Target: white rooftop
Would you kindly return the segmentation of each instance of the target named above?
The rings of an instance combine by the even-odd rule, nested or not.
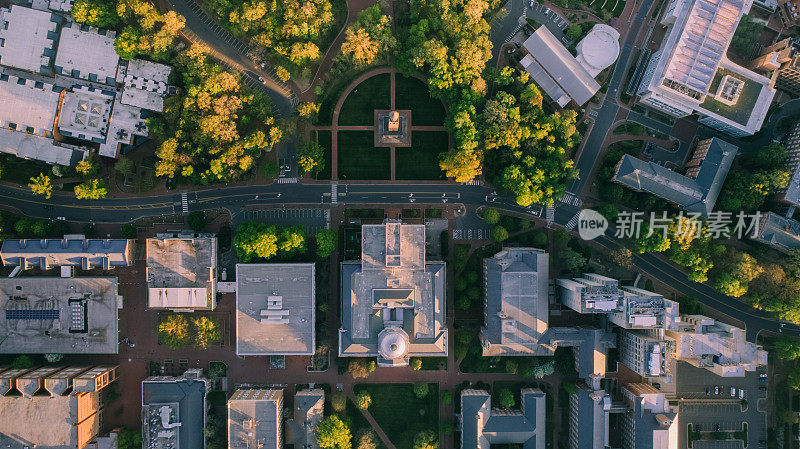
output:
[[[81,25],[69,21],[62,29],[60,36],[55,62],[55,72],[61,74],[104,84],[113,84],[119,59],[114,46],[115,32]]]
[[[36,10],[12,4],[8,9],[0,9],[0,21],[6,26],[0,27],[0,40],[2,44],[0,48],[0,64],[33,72],[50,74],[51,57],[46,54],[52,55],[54,48],[54,39],[56,38],[57,26],[56,20],[60,21],[59,17],[49,12]]]
[[[159,112],[163,111],[163,104],[168,85],[168,78],[172,68],[166,65],[154,63],[149,61],[135,59],[130,61],[126,67],[120,65],[117,75],[117,82],[125,83],[121,101],[124,104]]]
[[[145,121],[141,116],[141,109],[137,107],[122,104],[119,94],[115,99],[113,112],[110,118],[110,126],[106,138],[106,142],[100,145],[99,154],[107,157],[116,158],[119,144],[132,144],[135,135],[147,137],[148,133],[148,129]]]
[[[577,44],[576,48],[577,54],[576,59],[589,73],[592,77],[596,77],[600,72],[613,64],[619,56],[620,49],[619,40],[619,32],[611,26],[603,24],[596,24],[588,34]]]
[[[51,138],[45,137],[9,130],[5,128],[0,128],[0,152],[6,153],[21,158],[39,160],[51,164],[57,164],[65,166],[71,166],[84,159],[88,152],[88,148],[82,147],[56,145]]]
[[[114,92],[92,88],[87,86],[79,86],[75,85],[72,90],[65,93],[60,112],[59,125],[59,132],[64,135],[95,142],[103,142],[108,131],[109,123],[114,97]]]
[[[8,128],[11,123],[16,124],[16,131],[27,132],[28,127],[33,128],[32,134],[49,136],[52,132],[59,100],[59,93],[54,91],[51,84],[38,83],[32,80],[25,80],[12,75],[2,74],[0,80],[0,127]]]

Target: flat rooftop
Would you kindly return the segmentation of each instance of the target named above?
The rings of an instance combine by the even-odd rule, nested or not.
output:
[[[236,354],[241,355],[312,355],[315,349],[315,267],[313,263],[306,264],[237,264],[236,269],[237,292],[236,297],[236,321],[237,343]]]
[[[114,91],[94,88],[86,86],[75,85],[71,90],[65,93],[60,112],[58,127],[61,134],[67,136],[98,143],[104,143],[108,132],[115,95]]]
[[[5,128],[0,128],[0,152],[22,158],[42,161],[51,164],[57,164],[65,166],[72,166],[83,160],[88,152],[87,148],[68,146],[56,145],[51,137],[45,137],[9,130]]]
[[[149,308],[212,308],[216,291],[216,237],[182,238],[150,238],[146,240],[147,278],[149,293]]]
[[[251,390],[237,389],[228,401],[228,449],[250,449],[254,448],[269,449],[282,449],[280,432],[283,400],[283,390],[275,390],[255,389]]]
[[[27,398],[23,398],[12,396],[0,396],[0,447],[18,449],[35,447],[53,449],[73,449],[78,447],[79,437],[79,429],[86,429],[97,433],[100,426],[98,414],[94,414],[79,426],[77,424],[79,399],[71,394],[67,396],[35,396]],[[98,401],[98,393],[89,393],[89,402],[93,402],[96,408]]]
[[[55,73],[96,82],[112,85],[114,84],[119,58],[114,47],[115,33],[112,31],[95,28],[73,22],[67,22],[61,30],[54,67]]]
[[[57,277],[15,277],[11,278],[0,278],[0,306],[5,312],[0,318],[0,353],[116,354],[118,350],[118,287],[116,278],[82,277],[63,278]]]
[[[73,236],[68,235],[61,239],[8,239],[3,241],[0,256],[4,265],[9,266],[23,266],[23,268],[38,268],[45,269],[58,266],[76,266],[82,269],[100,268],[105,270],[119,266],[127,266],[132,264],[134,240],[120,239],[87,239],[77,235]]]
[[[6,26],[0,28],[0,65],[12,67],[36,73],[50,75],[52,58],[55,54],[55,42],[58,38],[58,24],[62,20],[60,16],[47,11],[41,11],[16,5],[10,5],[8,9],[0,9],[0,19]]]
[[[127,67],[120,66],[118,73],[118,82],[124,82],[121,103],[128,105],[159,112],[163,111],[164,103],[164,97],[167,92],[169,75],[173,69],[169,66],[139,59],[135,59],[128,62]]]
[[[20,78],[2,73],[0,77],[0,102],[3,106],[0,110],[0,127],[13,130],[18,132],[47,137],[52,141],[52,133],[58,108],[60,94],[52,84],[46,84],[29,79]]]
[[[445,264],[441,262],[425,262],[425,226],[388,222],[382,225],[362,225],[362,261],[343,262],[341,270],[342,282],[342,308],[339,356],[379,356],[379,335],[384,330],[392,327],[401,329],[407,336],[408,342],[402,344],[409,356],[444,356],[447,352],[445,314]]]
[[[147,449],[203,449],[205,445],[204,429],[205,425],[207,382],[203,379],[193,379],[162,377],[149,377],[142,382],[142,448]],[[180,426],[173,425],[180,422]]]

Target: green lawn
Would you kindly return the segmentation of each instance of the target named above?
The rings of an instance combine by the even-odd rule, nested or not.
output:
[[[342,106],[339,117],[339,125],[374,125],[374,110],[379,109],[390,109],[390,79],[389,74],[379,74],[364,81],[355,88],[348,96],[345,100]]]
[[[395,93],[396,108],[400,110],[410,109],[412,112],[411,125],[438,126],[443,125],[446,113],[445,109],[441,101],[430,97],[429,88],[424,82],[416,78],[403,76],[399,74],[396,76]]]
[[[439,165],[439,155],[447,151],[449,142],[447,132],[441,131],[413,131],[412,136],[412,147],[396,147],[396,179],[401,180],[435,180],[444,179],[444,174]]]
[[[344,180],[390,180],[390,154],[388,148],[374,148],[374,131],[338,131],[338,178]]]
[[[419,399],[414,395],[411,384],[359,384],[354,387],[355,394],[366,390],[372,397],[372,406],[368,409],[377,422],[386,433],[390,441],[399,449],[412,449],[414,436],[419,432],[430,429],[438,433],[439,423],[439,411],[438,407],[439,397],[438,384],[429,384],[430,392],[426,398]]]
[[[315,178],[321,180],[327,180],[331,179],[332,161],[331,145],[332,143],[332,131],[317,131],[317,141],[321,146],[325,148],[325,168],[319,172]]]
[[[2,179],[6,181],[28,185],[31,177],[37,176],[41,173],[50,176],[51,179],[55,179],[52,173],[52,166],[40,161],[31,160],[20,158],[10,155],[0,155],[0,167],[2,167]]]

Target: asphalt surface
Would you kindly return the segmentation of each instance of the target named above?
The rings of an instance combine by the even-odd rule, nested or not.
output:
[[[503,7],[505,16],[492,21],[489,38],[493,45],[492,52],[492,57],[487,63],[488,68],[496,66],[498,56],[501,48],[505,43],[510,42],[512,37],[528,22],[524,18],[530,18],[544,25],[567,46],[569,42],[564,31],[570,23],[553,10],[546,13],[547,9],[545,5],[535,2],[530,6],[530,0],[509,0]]]
[[[71,196],[55,195],[49,199],[33,196],[29,190],[0,184],[0,205],[12,208],[28,216],[50,219],[57,217],[70,221],[90,222],[126,223],[141,217],[185,213],[195,210],[218,208],[228,209],[234,217],[240,217],[245,211],[262,206],[272,206],[285,209],[301,209],[309,207],[331,207],[331,186],[327,184],[273,184],[266,186],[223,187],[157,196],[95,200],[79,200]],[[469,207],[490,206],[505,212],[541,220],[544,215],[543,206],[535,205],[527,208],[517,205],[512,197],[481,186],[445,184],[357,184],[339,183],[336,204],[357,205],[372,205],[457,204]],[[746,327],[748,339],[753,342],[759,332],[764,331],[800,336],[800,326],[786,324],[782,327],[770,314],[755,310],[737,300],[718,293],[706,285],[689,281],[681,271],[657,256],[645,254],[634,256],[634,265],[651,276],[664,280],[685,294],[694,296],[702,303],[743,322]],[[558,203],[555,212],[554,223],[566,227],[580,210],[578,206]],[[610,250],[618,247],[619,243],[611,237],[601,236],[594,241]],[[189,205],[183,209],[184,195]]]
[[[655,0],[643,0],[628,30],[611,78],[606,94],[600,108],[593,113],[595,122],[585,140],[584,146],[578,157],[575,166],[579,171],[579,177],[573,182],[568,191],[579,196],[590,180],[593,167],[599,158],[604,140],[608,134],[620,107],[616,99],[619,93],[622,83],[627,72],[634,49],[635,42],[641,31]]]

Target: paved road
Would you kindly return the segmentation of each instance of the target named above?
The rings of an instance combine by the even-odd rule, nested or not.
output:
[[[504,17],[492,21],[489,38],[492,43],[492,57],[487,63],[487,67],[495,67],[501,46],[510,41],[514,34],[527,23],[525,18],[530,18],[546,26],[556,37],[560,38],[565,45],[569,44],[564,31],[570,23],[551,9],[546,15],[547,7],[535,1],[532,8],[528,0],[509,0],[503,7]]]
[[[624,43],[614,69],[606,94],[599,110],[595,116],[595,121],[576,162],[575,166],[580,172],[579,178],[575,180],[568,190],[579,196],[590,180],[594,165],[599,162],[599,158],[603,143],[620,108],[617,99],[621,85],[628,70],[628,66],[634,50],[634,44],[641,31],[655,0],[643,0],[631,24],[625,37]]]
[[[331,204],[331,187],[327,184],[275,184],[266,186],[250,186],[219,188],[157,196],[85,201],[66,196],[59,195],[47,200],[31,195],[29,190],[0,184],[0,205],[13,208],[30,216],[43,218],[64,217],[69,221],[125,223],[140,217],[183,212],[183,194],[188,202],[188,211],[215,208],[226,208],[236,215],[255,206],[269,205],[298,208],[308,205],[327,207]],[[525,215],[534,219],[542,219],[544,214],[542,206],[524,208],[515,204],[513,197],[504,195],[482,186],[435,184],[393,184],[377,185],[338,183],[337,204],[359,205],[416,204],[458,204],[473,207],[489,205],[505,212]],[[666,280],[685,294],[697,297],[700,302],[745,323],[749,339],[753,342],[758,332],[764,330],[800,336],[800,327],[788,324],[783,328],[767,313],[754,310],[737,300],[718,293],[706,285],[689,281],[681,271],[654,255],[647,254],[634,256],[635,265],[651,276]],[[566,227],[580,209],[577,205],[558,203],[555,212],[555,223]],[[619,245],[614,239],[603,236],[595,241],[610,250]]]

